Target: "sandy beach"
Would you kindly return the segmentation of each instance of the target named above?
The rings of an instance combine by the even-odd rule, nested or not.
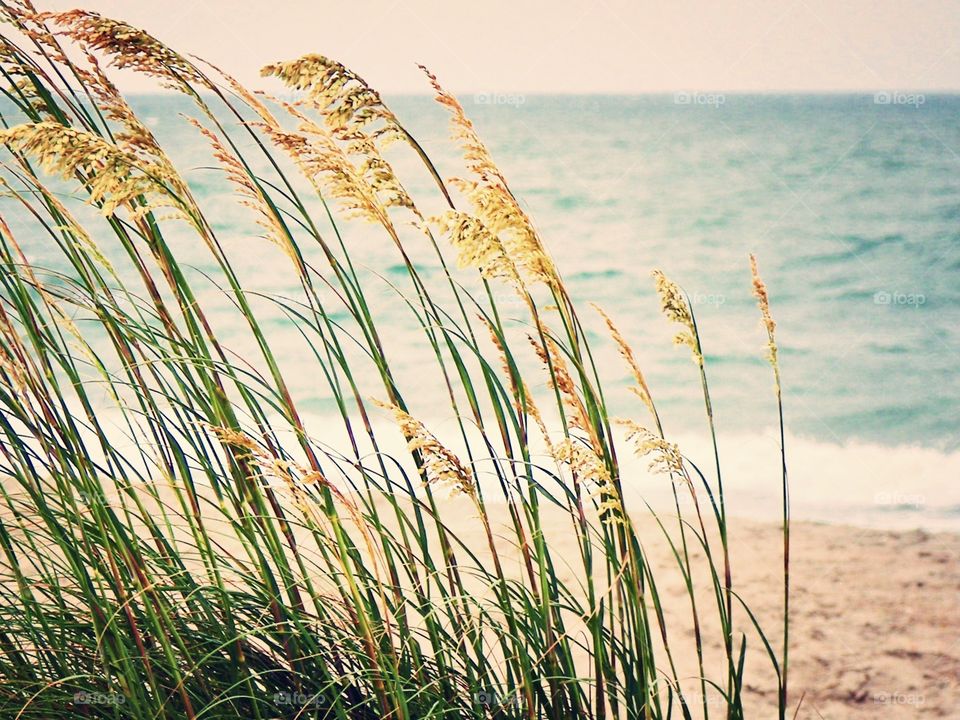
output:
[[[958,717],[960,706],[960,535],[918,531],[884,531],[797,521],[792,525],[790,693],[793,708],[804,697],[797,718],[804,720],[856,720],[872,718]],[[781,537],[778,525],[731,518],[730,540],[734,587],[758,617],[778,650],[781,607]],[[692,630],[689,626],[689,604],[668,546],[651,520],[638,513],[648,560],[654,564],[668,627],[680,633],[677,663],[694,675]],[[754,668],[747,686],[748,716],[762,718],[776,715],[775,683],[757,638],[750,631],[743,611],[736,615],[740,629],[748,632],[748,669]],[[547,511],[543,525],[556,557],[574,557],[577,552],[567,517]],[[456,525],[460,537],[472,545],[483,543],[478,524],[462,522]],[[722,650],[716,636],[705,629],[707,664],[722,662]],[[698,602],[710,603],[708,588],[701,582]],[[449,512],[470,514],[468,505]]]
[[[869,718],[957,717],[960,712],[960,552],[960,535],[921,532],[887,532],[808,523],[795,523],[792,538],[792,630],[790,676],[793,702],[805,695],[799,717],[837,720]],[[770,525],[735,522],[732,540],[734,571],[741,591],[761,618],[776,618],[780,601],[764,589],[777,586],[779,529]],[[771,688],[748,685],[749,693],[774,702]]]

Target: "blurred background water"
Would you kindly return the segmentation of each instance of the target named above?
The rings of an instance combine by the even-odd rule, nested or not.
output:
[[[660,267],[689,293],[701,325],[721,422],[730,427],[752,427],[763,361],[756,342],[756,308],[750,294],[747,253],[757,253],[778,322],[790,425],[794,431],[827,441],[860,440],[957,448],[960,413],[960,303],[960,97],[928,97],[920,107],[876,104],[873,96],[726,96],[722,105],[677,104],[673,96],[613,97],[525,97],[522,104],[467,103],[467,109],[535,219],[577,297],[603,304],[633,340],[663,402],[672,403],[677,383],[666,383],[684,354],[653,340],[650,268]],[[415,98],[395,103],[400,114],[432,142],[446,132]]]
[[[778,325],[788,430],[795,443],[794,461],[808,469],[810,489],[796,488],[795,495],[810,517],[886,525],[953,526],[960,515],[960,373],[960,96],[921,96],[920,102],[880,102],[872,95],[785,95],[667,96],[485,96],[462,97],[466,110],[546,242],[578,303],[597,302],[612,316],[633,345],[670,432],[684,434],[703,425],[698,379],[688,353],[670,342],[673,330],[660,315],[649,272],[660,267],[688,292],[701,330],[718,423],[732,455],[758,438],[772,439],[775,419],[770,377],[746,256],[756,252]],[[294,296],[300,290],[283,254],[269,251],[248,217],[238,217],[232,192],[219,173],[204,167],[205,141],[177,115],[196,114],[186,100],[170,96],[139,96],[133,101],[208,206],[240,271],[267,292]],[[390,98],[390,105],[447,177],[464,174],[457,150],[448,140],[447,115],[428,96]],[[381,306],[393,342],[408,345],[394,359],[429,398],[437,378],[412,364],[423,360],[422,338],[402,302],[394,296]],[[339,228],[371,272],[395,280],[403,275],[396,253],[381,234],[352,223]],[[298,399],[311,412],[320,416],[333,410],[328,391],[316,381],[315,358],[300,349],[282,357]],[[443,209],[430,179],[409,153],[390,158],[426,211]],[[630,379],[599,322],[590,321],[604,377],[612,386]],[[637,414],[632,395],[609,392],[615,414]],[[277,310],[272,324],[289,335],[291,321]],[[203,247],[195,248],[197,270],[209,269]],[[235,310],[221,298],[225,333]],[[749,487],[751,457],[737,457]],[[439,275],[439,268],[425,258],[425,273]],[[848,503],[836,500],[849,484]]]

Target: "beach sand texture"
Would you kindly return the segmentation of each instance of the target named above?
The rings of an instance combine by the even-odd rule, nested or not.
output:
[[[917,531],[884,531],[797,521],[792,526],[790,692],[793,707],[803,697],[798,719],[855,720],[873,718],[960,717],[960,540],[960,535]],[[767,631],[775,648],[780,647],[776,634],[782,609],[780,528],[773,524],[732,519],[730,541],[735,592],[741,595]],[[651,520],[640,518],[648,560],[654,564],[668,627],[684,628],[677,662],[695,670],[689,603],[668,546]],[[747,694],[748,717],[773,717],[777,711],[775,685],[755,635],[749,638]],[[577,552],[573,534],[566,531],[570,521],[562,513],[546,510],[544,525],[556,557],[573,557]],[[715,663],[723,661],[718,634],[704,630],[706,657]],[[478,526],[461,521],[457,526],[469,544],[484,542]],[[709,588],[701,581],[698,603],[710,603]],[[749,630],[745,613],[741,610],[736,615],[741,630]],[[703,612],[709,623],[716,613]]]

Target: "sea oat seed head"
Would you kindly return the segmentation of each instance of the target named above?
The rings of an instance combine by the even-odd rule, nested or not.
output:
[[[703,359],[697,340],[697,335],[692,313],[688,301],[678,286],[666,277],[662,271],[654,269],[652,276],[655,281],[656,289],[660,297],[662,310],[667,318],[672,322],[682,325],[684,329],[677,333],[674,338],[674,342],[679,345],[685,345],[691,348],[694,361],[702,365]]]
[[[456,454],[444,446],[423,424],[396,405],[374,401],[378,406],[392,412],[395,420],[408,444],[408,449],[412,452],[419,452],[422,459],[421,473],[425,484],[435,484],[449,487],[471,497],[476,497],[476,488],[471,470],[464,466]]]
[[[623,419],[616,419],[615,423],[626,428],[626,439],[634,445],[634,452],[639,457],[652,456],[649,467],[652,471],[667,474],[675,478],[679,478],[689,483],[689,479],[681,452],[676,444],[668,441],[659,435],[631,420]]]
[[[772,317],[770,309],[768,292],[765,284],[760,276],[756,257],[750,253],[750,263],[754,290],[753,294],[757,298],[762,318],[768,337],[768,360],[777,371],[777,386],[779,390],[778,349],[775,338],[775,332],[776,324]]]
[[[589,483],[592,487],[594,493],[599,499],[597,509],[602,521],[609,524],[624,521],[624,511],[619,491],[603,458],[589,445],[568,437],[556,445],[553,454],[557,461],[568,465],[578,480]]]
[[[164,85],[179,90],[189,90],[188,83],[193,82],[208,86],[208,82],[191,62],[144,31],[124,22],[104,17],[95,12],[80,10],[71,10],[66,12],[48,12],[39,14],[37,18],[63,28],[62,32],[84,46],[111,56],[111,64],[121,69],[130,69],[162,80]]]

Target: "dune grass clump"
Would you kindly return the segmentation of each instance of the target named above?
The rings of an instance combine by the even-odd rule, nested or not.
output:
[[[728,522],[704,358],[694,314],[684,292],[661,273],[655,275],[665,312],[696,361],[715,453],[713,469],[699,468],[668,437],[635,354],[610,317],[581,314],[546,246],[455,97],[426,72],[465,158],[465,176],[447,181],[375,90],[351,70],[318,54],[266,66],[263,72],[295,94],[284,101],[252,92],[207,63],[180,54],[137,28],[89,12],[41,13],[24,0],[2,2],[3,142],[0,271],[0,717],[207,718],[743,718],[749,636],[776,678],[779,718],[787,717],[787,616],[779,649],[737,594],[728,545]],[[239,244],[227,236],[161,143],[109,78],[111,66],[142,73],[191,100],[194,113],[183,119],[202,141],[254,230]],[[417,362],[448,402],[448,420],[434,427],[397,365],[393,331],[377,299],[386,287],[420,334]],[[332,417],[313,423],[284,368],[287,350],[265,308],[278,312],[314,368],[312,379],[332,401]],[[677,513],[663,516],[627,498],[623,456],[637,453],[673,487]],[[237,256],[280,251],[298,296],[252,288],[237,267]],[[585,328],[605,325],[637,384],[603,389]],[[351,233],[378,230],[403,272],[389,281],[368,270]],[[668,570],[685,586],[693,634],[667,627],[658,583]],[[390,161],[403,152],[418,160],[436,191],[431,199],[414,198]],[[655,570],[645,560],[642,517],[670,547],[675,567]],[[560,556],[543,526],[546,513],[562,513],[577,552]],[[780,395],[773,319],[754,261],[753,273]],[[604,393],[635,392],[637,417],[611,418]],[[784,605],[788,598],[788,501],[784,461]],[[220,329],[224,311],[242,330],[242,341]],[[695,656],[695,672],[678,670],[679,655]],[[721,655],[709,657],[707,633],[716,633]],[[479,543],[464,540],[468,525],[478,530]]]

